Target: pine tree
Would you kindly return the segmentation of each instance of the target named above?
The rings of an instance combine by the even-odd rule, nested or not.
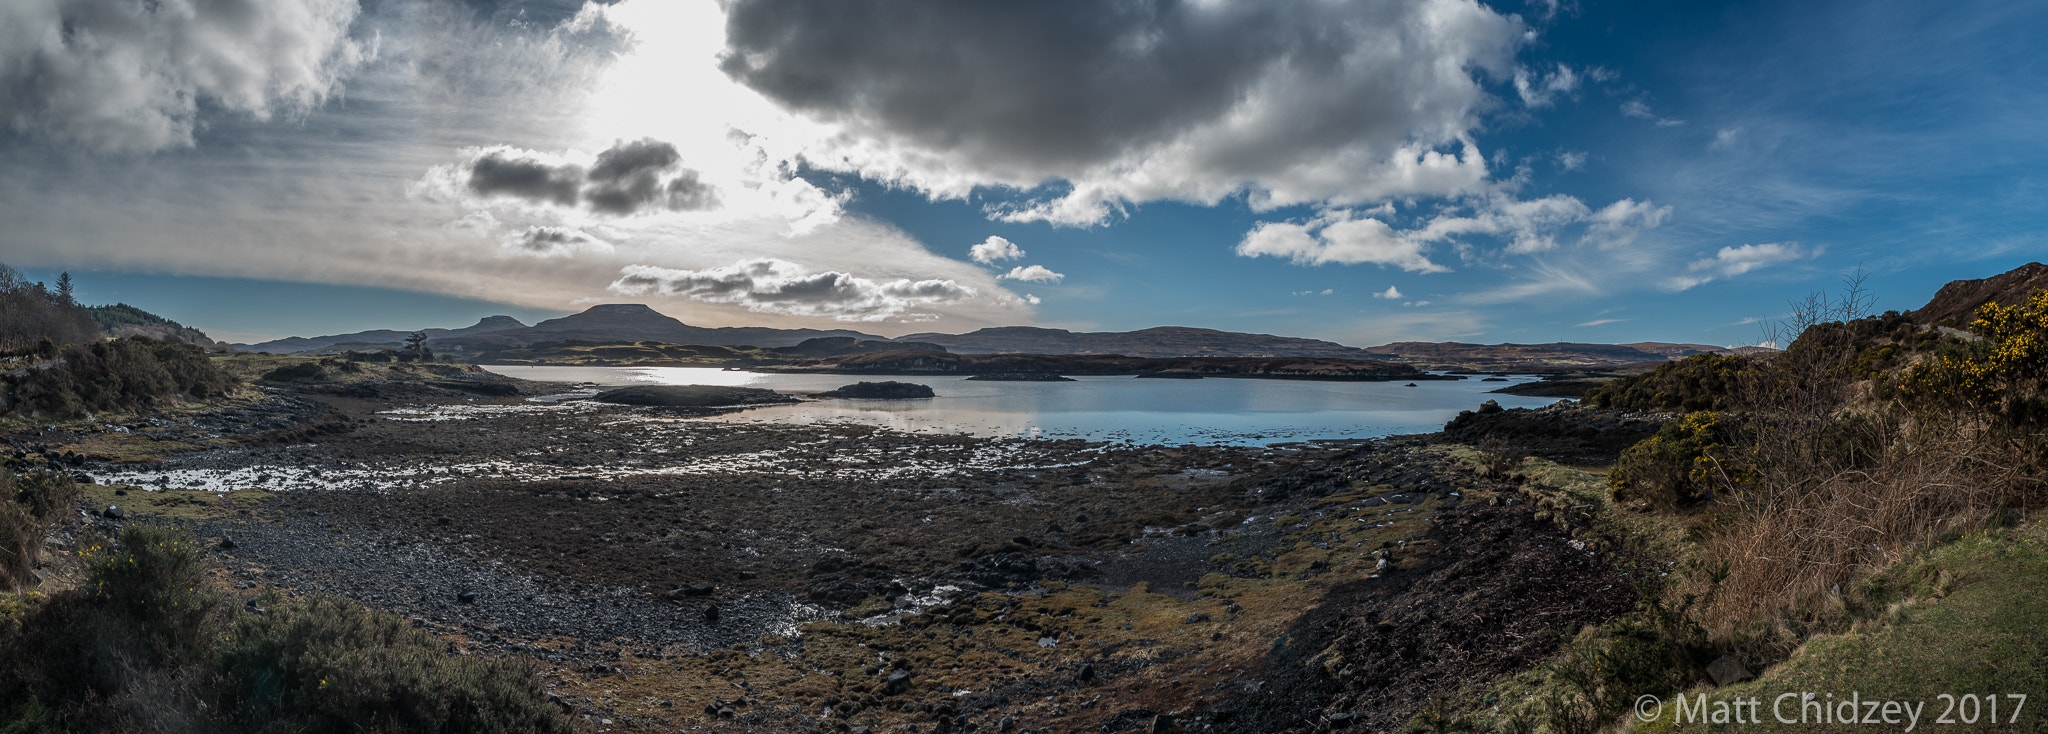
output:
[[[425,343],[428,337],[422,332],[415,332],[410,334],[404,341],[405,346],[400,352],[402,361],[431,361],[432,353]]]
[[[76,306],[73,294],[73,280],[68,271],[60,273],[60,277],[57,282],[57,299],[60,304],[66,306]]]

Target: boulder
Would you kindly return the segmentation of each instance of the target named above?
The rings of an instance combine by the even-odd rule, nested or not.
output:
[[[1724,655],[1708,665],[1707,671],[1718,687],[1728,686],[1755,677],[1740,662],[1731,656]]]

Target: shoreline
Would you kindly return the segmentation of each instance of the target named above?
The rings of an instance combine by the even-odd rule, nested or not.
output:
[[[128,503],[128,518],[175,522],[208,539],[221,583],[243,596],[271,587],[293,594],[330,593],[405,615],[467,654],[532,656],[564,705],[632,731],[779,729],[937,723],[1066,730],[1172,713],[1178,721],[1233,729],[1280,721],[1307,706],[1349,706],[1392,727],[1444,679],[1490,676],[1543,651],[1521,642],[1537,629],[1471,629],[1406,618],[1389,627],[1401,638],[1441,640],[1447,656],[1377,681],[1312,679],[1270,643],[1289,634],[1334,650],[1365,638],[1319,631],[1321,610],[1360,604],[1461,604],[1434,584],[1490,585],[1503,605],[1571,612],[1543,623],[1598,619],[1633,602],[1620,597],[1589,607],[1586,594],[1611,585],[1602,558],[1568,550],[1565,537],[1512,498],[1513,488],[1477,476],[1434,434],[1249,447],[1169,446],[911,433],[844,424],[772,426],[672,418],[644,408],[465,396],[352,397],[278,394],[273,401],[327,409],[297,422],[346,427],[318,434],[178,453],[139,465],[87,460],[82,471],[129,488],[89,487],[90,503]],[[914,681],[894,693],[858,664],[848,669],[834,656],[881,644]],[[748,709],[706,714],[717,689],[734,665],[746,670]],[[1131,705],[1082,705],[1135,684]],[[1522,587],[1527,576],[1573,580],[1560,587]],[[852,703],[820,717],[826,695]],[[642,690],[663,706],[616,693]],[[266,414],[242,409],[256,427]]]

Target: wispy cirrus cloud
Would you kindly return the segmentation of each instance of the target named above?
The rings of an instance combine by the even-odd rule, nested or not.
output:
[[[1793,242],[1783,242],[1723,247],[1714,256],[1696,260],[1687,266],[1688,275],[1675,276],[1666,280],[1665,284],[1668,289],[1682,291],[1719,279],[1736,277],[1760,268],[1815,257],[1824,251],[1820,248],[1807,248]]]

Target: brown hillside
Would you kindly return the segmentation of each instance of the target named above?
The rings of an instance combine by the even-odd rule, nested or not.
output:
[[[2048,265],[2034,261],[2002,274],[1982,279],[1952,281],[1942,287],[1927,305],[1908,314],[1915,322],[1964,328],[1974,319],[1976,311],[1986,303],[1995,302],[2004,305],[2017,305],[2039,290],[2048,289]]]
[[[1582,367],[1607,367],[1648,362],[1661,362],[1706,352],[1727,353],[1726,349],[1709,345],[1650,342],[1627,344],[1554,343],[1548,344],[1502,344],[1488,345],[1453,342],[1398,342],[1369,348],[1373,352],[1394,354],[1409,362],[1423,365],[1484,370],[1522,368],[1537,366]]]

